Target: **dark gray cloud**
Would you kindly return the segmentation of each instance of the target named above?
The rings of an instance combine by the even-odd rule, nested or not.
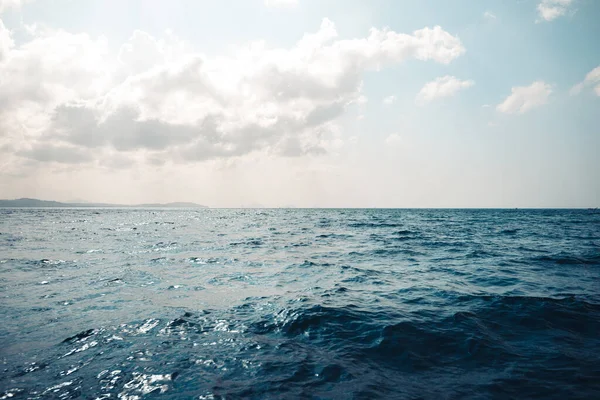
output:
[[[265,148],[271,148],[274,153],[286,156],[300,156],[306,154],[324,154],[326,149],[314,144],[304,143],[297,136],[302,132],[332,120],[339,116],[344,110],[344,105],[340,103],[317,107],[303,119],[287,117],[280,117],[272,124],[265,126],[254,122],[250,122],[238,127],[226,129],[222,126],[226,119],[222,114],[208,115],[193,125],[172,124],[157,120],[140,120],[140,111],[132,107],[122,107],[103,120],[100,119],[96,110],[87,106],[63,105],[57,107],[50,130],[43,137],[49,149],[49,153],[58,155],[52,143],[59,141],[83,148],[96,149],[106,147],[122,152],[145,150],[162,152],[161,160],[170,157],[177,161],[200,161],[217,158],[241,156]]]
[[[199,137],[203,137],[216,140],[217,133],[214,127],[213,117],[208,117],[201,123],[195,126],[179,124],[170,124],[156,119],[150,120],[140,120],[140,111],[132,107],[123,107],[119,109],[104,120],[99,120],[96,110],[87,107],[79,106],[61,106],[56,109],[53,123],[49,132],[44,137],[49,140],[58,139],[80,146],[92,148],[104,146],[109,146],[120,151],[128,151],[140,149],[163,150],[173,146],[188,143]]]

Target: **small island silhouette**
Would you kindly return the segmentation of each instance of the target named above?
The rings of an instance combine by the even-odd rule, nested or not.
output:
[[[25,198],[19,198],[21,199],[5,200],[0,199],[0,207],[31,208],[95,208],[100,207],[133,208],[209,208],[207,206],[189,202],[153,203],[129,205],[105,203],[71,203]]]

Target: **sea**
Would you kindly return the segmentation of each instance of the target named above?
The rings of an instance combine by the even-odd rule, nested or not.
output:
[[[478,399],[600,399],[600,213],[592,210],[470,209],[63,209],[0,208],[0,399]]]

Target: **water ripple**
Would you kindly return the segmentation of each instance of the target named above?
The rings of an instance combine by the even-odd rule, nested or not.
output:
[[[4,317],[0,329],[3,374],[0,378],[0,399],[51,398],[140,399],[150,397],[214,399],[229,398],[456,398],[467,399],[500,398],[581,399],[600,398],[600,215],[580,210],[228,210],[4,209],[0,211],[0,308]]]

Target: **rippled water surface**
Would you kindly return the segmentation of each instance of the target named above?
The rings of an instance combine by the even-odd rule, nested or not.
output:
[[[0,279],[2,322],[0,326],[0,399],[37,398],[139,399],[149,397],[178,398],[392,398],[453,399],[532,398],[553,399],[600,398],[600,214],[584,210],[282,210],[32,209],[0,209]]]

